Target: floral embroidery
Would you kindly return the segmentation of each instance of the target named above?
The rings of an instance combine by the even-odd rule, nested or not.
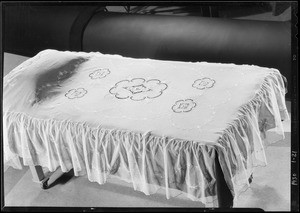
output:
[[[150,91],[150,89],[149,89],[142,84],[141,85],[137,85],[129,87],[123,87],[128,90],[133,94],[137,94],[138,93]]]
[[[102,68],[98,69],[89,74],[89,77],[92,79],[104,78],[105,77],[109,74],[110,74],[110,73],[109,69],[105,68]]]
[[[135,101],[139,101],[143,100],[147,98],[151,98],[150,99],[159,97],[168,86],[164,83],[161,83],[161,81],[157,79],[146,80],[142,78],[135,78],[131,80],[123,80],[115,84],[115,86],[109,90],[109,92],[119,99],[125,99],[130,98],[130,99]]]
[[[84,96],[87,92],[88,91],[83,88],[78,88],[76,89],[72,89],[68,91],[65,95],[67,98],[71,99],[80,98]]]
[[[215,83],[215,80],[212,79],[207,77],[205,77],[201,79],[197,79],[196,82],[195,80],[192,86],[195,88],[202,90],[204,89],[213,87]]]
[[[176,113],[188,112],[192,110],[195,106],[196,108],[196,103],[191,99],[186,99],[184,100],[180,100],[176,101],[176,103],[172,106],[172,110]]]

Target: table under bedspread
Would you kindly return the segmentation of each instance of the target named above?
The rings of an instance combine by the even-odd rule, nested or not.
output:
[[[108,55],[97,52],[90,53],[49,50],[45,50],[21,64],[4,77],[3,104],[4,165],[22,169],[20,157],[25,165],[40,165],[54,172],[59,166],[65,173],[73,168],[75,175],[87,175],[88,180],[104,184],[109,176],[113,175],[132,183],[134,188],[147,194],[152,194],[162,187],[168,199],[179,191],[184,193],[191,199],[208,204],[214,202],[217,196],[215,156],[218,157],[227,185],[235,197],[248,186],[248,179],[254,167],[265,166],[267,162],[264,150],[264,145],[273,141],[266,141],[265,131],[273,127],[281,140],[284,136],[281,120],[289,119],[285,104],[285,91],[283,79],[278,70],[256,66],[200,62],[199,63],[128,58],[117,55]]]

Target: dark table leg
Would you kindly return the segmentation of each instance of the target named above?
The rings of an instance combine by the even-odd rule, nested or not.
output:
[[[217,189],[217,193],[219,205],[219,208],[232,208],[233,206],[233,197],[228,187],[224,178],[223,172],[222,172],[220,164],[217,155],[216,158],[216,165]]]
[[[45,176],[45,175],[41,166],[30,166],[30,169],[33,177],[33,181],[36,182],[40,183],[41,188],[43,189],[47,189],[48,187],[48,183],[49,177]]]

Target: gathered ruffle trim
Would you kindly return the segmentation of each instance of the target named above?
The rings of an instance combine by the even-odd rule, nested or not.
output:
[[[272,72],[267,76],[265,78],[260,88],[252,99],[246,104],[239,108],[236,119],[229,123],[226,129],[222,132],[218,142],[222,147],[223,153],[218,151],[220,164],[224,174],[225,179],[236,201],[240,194],[244,192],[250,187],[249,180],[254,168],[260,166],[267,166],[267,160],[265,154],[265,147],[278,141],[284,139],[284,130],[281,121],[290,119],[285,102],[285,95],[286,91],[282,77],[278,70],[271,69]],[[274,133],[279,137],[270,142],[266,136],[266,131],[270,129],[275,129]],[[226,152],[226,156],[222,154]]]
[[[212,145],[196,142],[157,136],[147,133],[143,134],[124,130],[108,129],[101,127],[91,127],[86,123],[34,118],[21,112],[4,112],[3,120],[4,130],[4,161],[6,165],[21,169],[22,168],[19,156],[23,158],[24,165],[40,165],[54,171],[60,166],[63,172],[73,169],[76,176],[86,175],[90,181],[102,184],[106,182],[109,175],[113,175],[132,183],[134,189],[149,194],[156,193],[158,189],[163,188],[167,198],[174,197],[172,190],[181,191],[192,200],[199,201],[205,204],[216,203],[215,155],[218,154],[219,161],[228,186],[235,198],[242,191],[249,186],[248,179],[254,167],[259,166],[265,166],[267,163],[264,151],[264,132],[273,127],[283,136],[282,120],[290,118],[285,106],[284,87],[280,73],[276,69],[265,78],[263,83],[253,99],[239,109],[237,118],[231,122],[222,133],[217,143]]]
[[[214,145],[207,145],[197,142],[155,136],[150,133],[142,134],[124,130],[106,129],[100,126],[91,128],[89,124],[69,121],[59,121],[52,119],[39,119],[20,112],[5,112],[4,116],[5,130],[4,147],[6,164],[21,169],[21,163],[18,156],[22,157],[24,165],[40,165],[47,168],[51,172],[55,171],[59,166],[64,173],[74,168],[74,175],[79,176],[86,175],[90,181],[104,184],[109,176],[113,175],[132,183],[135,190],[143,192],[147,195],[155,193],[160,189],[164,190],[167,198],[176,196],[176,191],[180,191],[192,200],[201,202],[207,205],[216,206],[216,180],[214,168],[215,150]]]

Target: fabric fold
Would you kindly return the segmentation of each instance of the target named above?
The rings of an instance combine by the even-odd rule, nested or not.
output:
[[[249,187],[248,179],[252,173],[255,167],[268,165],[264,150],[265,146],[273,142],[266,139],[266,131],[272,129],[278,134],[277,140],[284,138],[282,120],[290,119],[286,109],[284,95],[285,95],[283,79],[278,70],[270,69],[264,78],[262,83],[252,98],[237,109],[236,113],[223,129],[217,133],[217,140],[213,143],[208,143],[204,139],[199,141],[155,134],[150,131],[141,132],[119,128],[111,128],[92,125],[88,122],[79,122],[71,120],[65,120],[38,118],[20,110],[14,110],[4,107],[3,118],[4,163],[6,169],[9,165],[17,169],[22,169],[21,157],[24,165],[41,165],[53,173],[59,166],[64,173],[74,168],[74,176],[82,176],[86,175],[89,181],[103,184],[112,176],[117,177],[132,184],[134,189],[149,195],[155,193],[159,190],[163,190],[168,199],[182,193],[192,200],[201,202],[208,206],[217,206],[216,169],[215,165],[217,156],[227,184],[235,199],[245,188]],[[15,70],[6,80],[6,88],[16,78],[22,76]],[[196,108],[190,108],[186,111],[182,110],[175,114],[195,112]],[[133,93],[140,93],[143,87],[139,85]],[[188,107],[188,102],[177,107]]]

